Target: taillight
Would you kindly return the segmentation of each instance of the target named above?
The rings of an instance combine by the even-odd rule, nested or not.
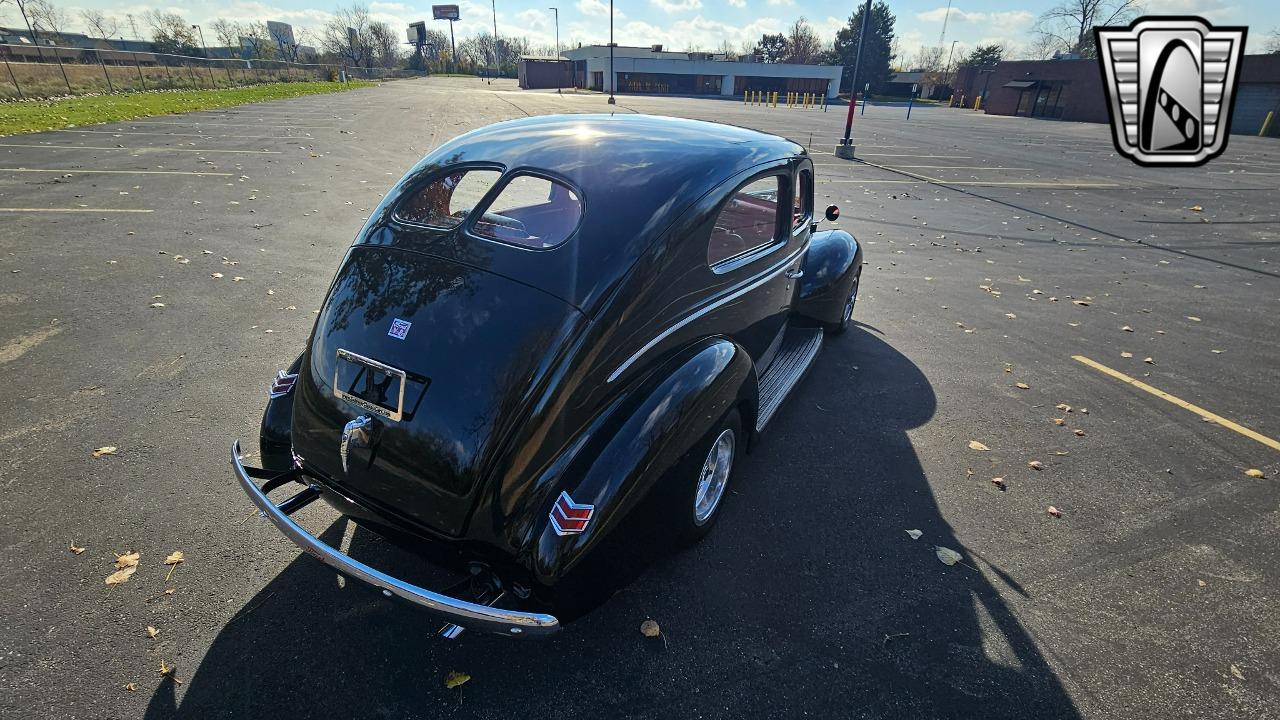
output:
[[[288,374],[285,370],[280,370],[272,381],[269,388],[269,398],[277,398],[286,395],[291,391],[298,377],[298,374]]]
[[[567,493],[562,491],[557,500],[550,514],[551,524],[558,535],[563,536],[583,533],[594,511],[594,505],[574,503],[572,499]]]

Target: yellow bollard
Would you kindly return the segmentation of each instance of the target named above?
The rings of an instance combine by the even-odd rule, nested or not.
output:
[[[972,108],[976,111],[980,110],[982,101],[982,96],[980,95],[975,98],[974,107]]]
[[[744,106],[748,104],[749,91],[744,90],[743,102]]]
[[[953,95],[949,97],[948,103],[948,107],[954,107],[954,97],[955,99],[954,93]]]
[[[1268,111],[1258,135],[1260,137],[1266,136],[1274,116],[1274,111]]]
[[[811,105],[811,93],[805,93],[805,108],[808,109]]]
[[[778,93],[776,91],[772,93],[772,107],[775,108],[777,107]]]

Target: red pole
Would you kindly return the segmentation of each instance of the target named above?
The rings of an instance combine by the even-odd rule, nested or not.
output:
[[[851,136],[851,128],[854,116],[854,109],[857,104],[858,94],[855,90],[852,94],[846,121],[844,136],[844,144],[849,144]]]

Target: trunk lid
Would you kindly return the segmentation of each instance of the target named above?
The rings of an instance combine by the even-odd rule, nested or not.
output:
[[[553,296],[510,279],[450,260],[394,247],[355,246],[348,252],[318,319],[298,384],[292,431],[294,450],[310,468],[320,471],[355,500],[414,525],[453,536],[461,536],[509,431],[520,419],[564,341],[583,317],[577,310]]]

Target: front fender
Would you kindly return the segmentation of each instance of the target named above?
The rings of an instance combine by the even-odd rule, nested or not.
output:
[[[655,485],[731,408],[754,397],[757,388],[753,363],[745,350],[730,340],[718,337],[700,341],[639,380],[584,433],[573,457],[563,464],[559,482],[549,484],[552,490],[530,506],[540,514],[538,533],[527,559],[527,567],[539,585],[552,586],[613,531]],[[587,531],[577,535],[559,536],[548,520],[553,503],[563,489],[577,503],[595,506]]]
[[[810,324],[833,325],[840,323],[845,303],[852,288],[854,277],[862,261],[862,250],[855,238],[843,230],[835,229],[813,233],[805,260],[794,312]]]

